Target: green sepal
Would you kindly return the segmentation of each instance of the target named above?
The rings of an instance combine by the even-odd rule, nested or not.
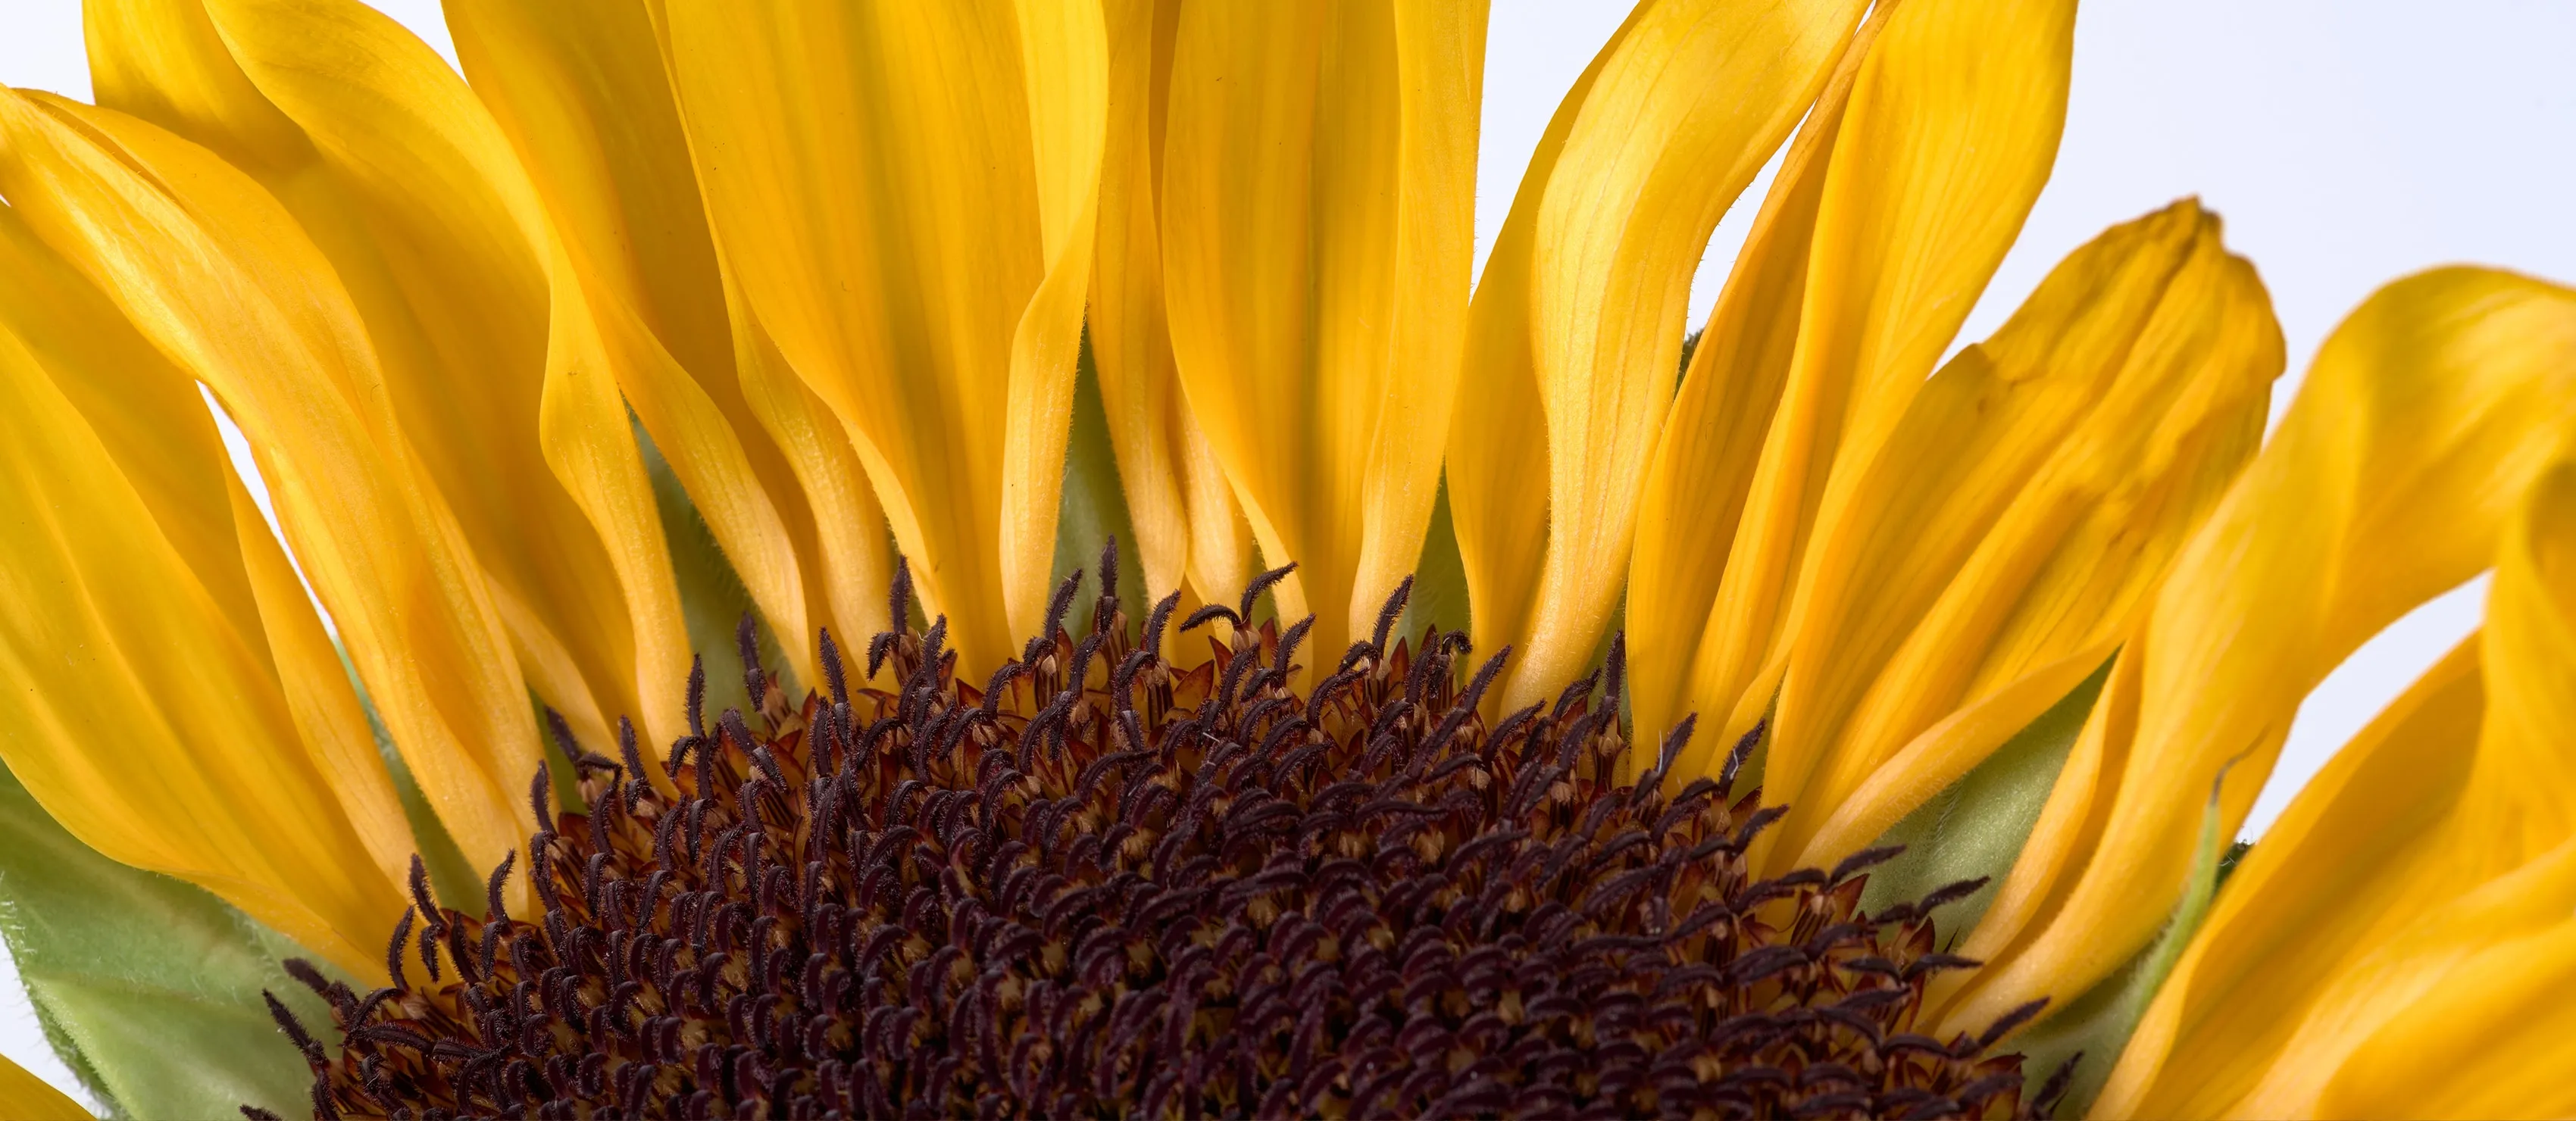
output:
[[[1874,842],[1874,846],[1903,846],[1902,854],[1870,871],[1861,906],[1874,912],[1960,882],[1986,877],[1986,886],[1941,910],[1938,928],[1955,941],[1975,926],[2024,847],[2106,680],[2111,662],[2105,664],[1976,767],[1902,819]]]
[[[1078,570],[1086,575],[1066,615],[1065,629],[1077,636],[1084,634],[1099,593],[1098,565],[1104,545],[1114,537],[1118,543],[1118,582],[1121,610],[1140,622],[1152,606],[1141,568],[1141,558],[1118,471],[1087,329],[1079,351],[1073,407],[1061,484],[1058,524],[1051,563],[1051,583],[1059,584]]]
[[[706,676],[705,710],[711,718],[729,708],[753,711],[741,666],[736,637],[739,622],[747,612],[764,623],[746,587],[665,457],[630,411],[631,428],[652,484],[679,595],[685,629],[692,649],[703,659]],[[791,699],[803,696],[772,625],[756,630],[765,672]],[[589,751],[603,751],[603,745],[585,745]],[[795,639],[809,643],[815,638],[809,634]]]
[[[1431,624],[1447,631],[1470,631],[1473,625],[1461,551],[1456,536],[1445,475],[1436,493],[1434,506],[1417,566],[1414,586],[1398,632],[1418,643]],[[1493,649],[1479,651],[1479,658],[1490,656],[1502,640],[1498,639]]]
[[[260,993],[272,990],[309,1025],[330,1025],[327,1007],[279,966],[285,957],[320,958],[191,884],[117,863],[95,852],[57,824],[14,778],[0,766],[0,928],[50,1041],[93,1096],[115,1117],[162,1118],[236,1116],[244,1103],[292,1116],[310,1112],[308,1067],[270,1018]]]
[[[2243,850],[2224,842],[2222,811],[2214,783],[2183,896],[2155,941],[2083,995],[2047,1014],[2006,1045],[2023,1053],[2025,1078],[2035,1086],[2072,1060],[2072,1077],[2057,1113],[2062,1116],[2084,1116],[2101,1091],[2142,1016],[2208,914],[2229,859]]]

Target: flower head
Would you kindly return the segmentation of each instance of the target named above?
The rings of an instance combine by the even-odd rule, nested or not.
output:
[[[1472,203],[1486,13],[1481,3],[530,4],[449,0],[462,74],[355,0],[96,0],[86,11],[99,105],[0,90],[0,660],[0,758],[50,819],[98,854],[195,883],[311,953],[298,968],[345,1036],[336,1055],[271,1003],[319,1075],[316,1110],[843,1104],[1253,1110],[2011,1110],[2068,1092],[2107,1111],[2539,1103],[2518,1089],[2400,1095],[2355,1062],[2412,1038],[2343,1014],[2370,1001],[2443,1000],[2440,1024],[2502,1013],[2505,949],[2400,918],[2554,900],[2554,736],[2555,463],[2570,431],[2565,290],[2473,269],[2426,274],[2375,296],[2329,344],[2274,440],[2261,435],[2284,347],[2261,281],[2194,199],[2114,227],[2066,259],[1994,337],[1948,352],[2049,175],[2071,70],[2071,0],[1652,0],[1637,7],[1557,112],[1472,287]],[[2240,824],[2303,693],[2378,625],[2493,561],[2506,571],[2482,660],[2455,659],[2349,756],[2352,783],[2447,744],[2477,759],[2368,851],[2439,851],[2407,891],[2310,906],[2278,884],[2351,855],[2260,847],[2224,895],[2211,845]],[[1689,277],[1719,216],[1786,149],[1712,318],[1685,347]],[[2277,952],[2330,975],[2274,970],[2295,1003],[2206,1010]],[[1109,535],[1136,546],[1085,611],[1065,573]],[[275,517],[229,465],[200,390],[240,427]],[[2361,836],[2332,806],[2292,815],[2320,837]],[[1396,1002],[1302,977],[1426,986]],[[861,672],[822,636],[880,633]],[[1140,631],[1117,612],[1117,580],[1157,606]],[[708,681],[699,652],[730,646],[747,672]],[[2065,1079],[2024,1088],[2009,1049]]]

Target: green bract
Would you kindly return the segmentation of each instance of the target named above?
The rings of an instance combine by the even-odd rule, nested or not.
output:
[[[280,969],[282,957],[312,955],[195,886],[106,860],[53,822],[4,768],[0,768],[0,929],[55,1048],[113,1115],[152,1119],[233,1116],[244,1102],[292,1115],[308,1108],[306,1064],[276,1031],[260,993],[272,989],[303,1013],[325,1016],[325,1007]]]

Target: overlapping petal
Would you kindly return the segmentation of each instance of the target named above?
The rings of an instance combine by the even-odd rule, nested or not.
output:
[[[776,7],[751,20],[723,4],[654,4],[655,18],[714,236],[742,301],[790,368],[839,418],[926,596],[970,662],[998,665],[1016,634],[1035,631],[1044,606],[1084,295],[1089,289],[1107,94],[1107,50],[1099,10],[1084,5]]]
[[[1972,769],[2016,730],[2010,720],[1950,721],[1952,715],[2001,704],[2025,723],[2106,660],[2134,626],[2178,551],[2255,450],[2284,347],[2266,295],[2250,264],[2224,250],[2217,220],[2188,200],[2099,236],[2060,265],[1996,336],[1966,350],[1922,389],[1853,488],[1841,519],[1816,537],[1799,591],[1769,742],[1766,795],[1792,808],[1772,839],[1796,865],[1830,864],[1870,844],[1899,818]]]
[[[2407,609],[2474,574],[2492,558],[2515,506],[2576,424],[2576,292],[2500,272],[2446,268],[2399,281],[2371,297],[2325,343],[2280,430],[2183,551],[2140,636],[2128,644],[2040,826],[1963,952],[1990,963],[1961,986],[1946,1015],[1950,1025],[1980,1023],[2032,996],[2080,992],[2145,944],[2180,894],[2188,845],[2212,781],[2227,773],[2221,805],[2227,830],[2241,822],[2305,692],[2361,641]],[[2222,903],[2211,930],[2242,908],[2238,887]],[[2328,783],[2313,797],[2330,800],[2341,786]]]
[[[809,403],[802,394],[772,392],[766,411],[750,400],[759,371],[737,373],[742,353],[759,342],[735,340],[716,257],[652,24],[641,6],[579,7],[460,2],[447,7],[465,75],[511,145],[560,241],[567,265],[590,308],[616,389],[667,461],[751,597],[780,637],[783,654],[801,682],[820,681],[810,638],[813,624],[832,620],[847,630],[890,571],[881,545],[869,550],[878,519],[859,509],[841,548],[843,571],[824,572],[822,545],[798,474],[829,471],[830,456],[791,458],[767,437],[772,413],[796,437],[814,425],[793,413]]]
[[[8,462],[0,473],[0,658],[10,679],[0,757],[50,814],[90,846],[127,863],[193,881],[361,975],[371,971],[377,933],[401,908],[400,884],[411,847],[403,816],[347,677],[266,524],[235,482],[192,381],[151,350],[107,301],[25,234],[14,213],[0,212],[0,264],[0,429]]]
[[[1893,5],[1880,3],[1855,35],[1790,146],[1685,369],[1638,501],[1638,522],[1628,577],[1630,686],[1637,726],[1669,729],[1684,715],[1684,689],[1745,507],[1755,465],[1766,440],[1795,349],[1816,215],[1851,89]]]
[[[181,370],[210,386],[249,437],[302,570],[339,624],[352,656],[431,803],[470,857],[491,864],[526,835],[530,811],[511,792],[535,768],[538,752],[524,688],[486,575],[399,424],[359,316],[326,259],[288,213],[254,182],[207,151],[133,118],[36,94],[12,94],[1,101],[0,188],[36,235],[112,299],[128,320]],[[240,740],[244,754],[258,754],[289,738]]]
[[[1720,743],[1731,743],[1766,713],[1785,667],[1796,597],[1814,586],[1805,575],[1810,542],[1831,525],[2011,244],[2051,167],[2064,122],[2074,5],[2053,0],[1997,4],[1903,3],[1890,14],[1855,83],[1819,200],[1794,355],[1715,597],[1706,613],[1687,693],[1690,707],[1721,723]]]
[[[1452,503],[1483,644],[1513,643],[1520,652],[1502,703],[1516,707],[1572,678],[1591,656],[1619,598],[1619,573],[1634,535],[1638,492],[1669,406],[1690,276],[1718,219],[1819,96],[1865,5],[1829,1],[1758,7],[1667,0],[1639,6],[1561,108],[1522,183],[1477,296],[1466,395],[1477,403],[1459,416],[1453,445]],[[1543,485],[1547,508],[1529,510]]]
[[[1442,432],[1449,426],[1468,303],[1477,133],[1486,15],[1482,0],[1407,0],[1336,5],[1182,4],[1174,28],[1157,157],[1162,280],[1172,356],[1192,414],[1233,488],[1267,563],[1300,565],[1277,592],[1283,617],[1317,614],[1316,649],[1336,650],[1367,629],[1384,598],[1416,566],[1439,486]]]
[[[320,250],[357,312],[397,423],[490,580],[490,595],[529,684],[591,743],[603,742],[611,716],[632,713],[657,737],[679,734],[676,677],[685,673],[689,653],[657,512],[608,346],[635,335],[576,290],[533,190],[488,111],[441,60],[392,21],[352,1],[297,5],[258,0],[111,0],[85,11],[100,103],[135,113],[211,149],[271,191]]]
[[[1181,5],[1175,0],[1114,0],[1104,6],[1110,53],[1108,127],[1103,156],[1095,277],[1087,323],[1113,451],[1150,597],[1157,599],[1186,587],[1189,599],[1212,602],[1228,600],[1249,576],[1253,557],[1250,528],[1181,386],[1168,335],[1161,262],[1160,178],[1170,65]]]
[[[2561,461],[2538,480],[2503,541],[2484,631],[2434,668],[2307,786],[2243,871],[2260,876],[2202,931],[2117,1070],[2097,1112],[2110,1116],[2187,1113],[2455,1116],[2559,1116],[2575,1105],[2560,1079],[2533,1076],[2563,1054],[2563,1016],[2544,995],[2569,974],[2576,924],[2576,784],[2565,748],[2576,736],[2576,465]]]

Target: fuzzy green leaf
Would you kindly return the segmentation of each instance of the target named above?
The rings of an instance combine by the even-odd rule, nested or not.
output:
[[[269,1019],[260,992],[273,990],[310,1024],[329,1024],[326,1007],[279,967],[285,956],[315,956],[193,885],[119,864],[90,849],[52,820],[5,768],[0,768],[0,927],[49,1036],[88,1089],[116,1115],[147,1118],[236,1116],[240,1104],[258,1105],[288,1116],[309,1111],[310,1074],[303,1060]]]

